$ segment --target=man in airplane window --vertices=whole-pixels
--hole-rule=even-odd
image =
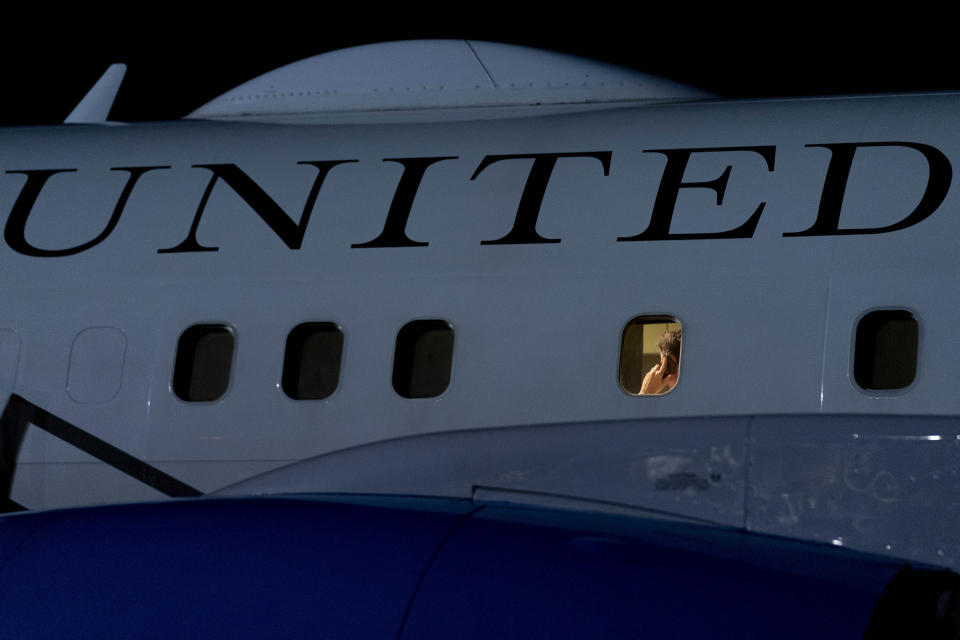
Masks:
[[[659,339],[657,345],[660,352],[660,362],[653,367],[645,376],[641,386],[640,395],[665,394],[675,386],[678,378],[682,336],[682,329],[674,331],[667,331]]]

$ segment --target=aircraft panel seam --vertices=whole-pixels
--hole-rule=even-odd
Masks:
[[[746,430],[744,442],[744,476],[742,529],[748,531],[750,530],[750,503],[751,483],[750,473],[752,464],[753,446],[753,429],[755,416],[750,416],[746,422]]]
[[[469,40],[463,40],[472,53],[483,71],[490,81],[493,87],[497,89],[497,84],[472,45]]]
[[[486,507],[482,505],[473,509],[462,515],[446,533],[437,545],[434,551],[424,566],[415,586],[412,591],[410,599],[399,624],[396,638],[399,640],[402,638],[409,615],[413,609],[420,590],[431,570],[435,562],[448,542],[460,529],[463,525],[477,513]]]

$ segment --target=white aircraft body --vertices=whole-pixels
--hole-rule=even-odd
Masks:
[[[0,130],[0,291],[0,390],[5,408],[0,437],[10,500],[29,509],[217,492],[364,491],[452,495],[506,491],[587,499],[884,553],[960,568],[960,334],[953,325],[960,310],[960,202],[951,167],[960,160],[960,94],[726,101],[629,72],[569,61],[556,75],[591,79],[588,88],[554,79],[540,54],[488,43],[428,42],[363,48],[318,57],[239,89],[182,121],[129,125],[80,124]],[[633,322],[676,322],[684,328],[679,379],[670,393],[642,396],[620,384],[626,328]],[[451,74],[446,86],[389,85],[394,67],[369,63],[381,73],[366,85],[342,70],[387,52],[420,52],[437,61],[436,46],[475,54],[480,81]],[[304,324],[343,341],[331,387],[299,399],[283,377],[299,375],[288,354],[293,329]],[[912,326],[914,372],[874,388],[854,370],[874,349],[864,317]],[[398,336],[410,322],[453,344],[419,393],[398,362]],[[210,338],[225,365],[208,388],[190,379],[189,344]],[[295,89],[317,67],[338,89]],[[498,79],[513,72],[536,78],[536,88]]]

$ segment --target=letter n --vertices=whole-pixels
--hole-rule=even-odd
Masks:
[[[216,182],[221,179],[238,194],[286,245],[290,249],[299,249],[317,197],[324,180],[330,169],[339,164],[357,162],[357,160],[337,160],[335,161],[303,161],[296,164],[307,164],[318,168],[318,173],[306,199],[299,223],[294,223],[290,217],[266,192],[234,164],[201,164],[192,166],[210,170],[213,174],[203,194],[187,237],[175,247],[158,250],[158,253],[168,253],[210,251],[216,251],[220,248],[200,245],[196,237],[197,230],[208,200]]]

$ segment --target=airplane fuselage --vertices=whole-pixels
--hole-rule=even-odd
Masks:
[[[297,460],[392,438],[470,429],[575,423],[635,425],[637,501],[761,529],[884,549],[956,567],[960,547],[941,522],[960,522],[958,494],[960,338],[952,325],[958,311],[957,198],[951,170],[960,153],[954,125],[960,101],[956,94],[741,102],[710,101],[541,117],[438,123],[297,126],[212,122],[37,128],[0,131],[0,292],[0,387],[204,493]],[[19,450],[11,497],[30,508],[73,504],[79,492],[98,502],[160,496],[50,432],[29,428]],[[904,389],[874,392],[858,385],[853,376],[854,331],[863,315],[875,309],[907,309],[919,324],[916,379]],[[631,318],[674,317],[684,328],[682,375],[669,395],[633,396],[617,384],[621,337]],[[397,334],[406,322],[439,319],[453,327],[454,343],[449,385],[435,398],[403,398],[391,384]],[[305,322],[334,323],[343,333],[343,352],[338,386],[323,400],[296,400],[281,389],[285,341],[293,328]],[[226,393],[212,402],[183,401],[172,389],[178,338],[193,325],[223,325],[235,338]],[[937,544],[920,544],[847,515],[831,521],[832,505],[864,499],[863,514],[882,510],[884,524],[921,511]],[[938,509],[922,511],[932,494]]]

